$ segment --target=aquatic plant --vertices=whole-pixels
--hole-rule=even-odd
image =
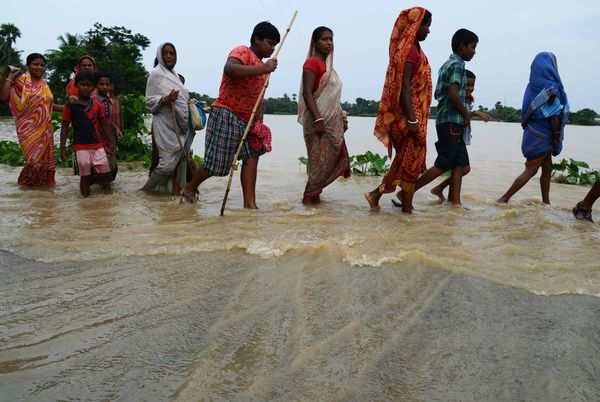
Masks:
[[[21,149],[19,144],[13,141],[7,140],[0,140],[0,163],[5,164],[12,166],[23,166],[24,162]]]
[[[552,175],[555,182],[576,185],[594,185],[600,178],[600,171],[590,168],[589,164],[585,162],[575,160],[571,158],[567,159],[563,159],[557,164],[553,164],[552,169],[553,167]]]
[[[350,156],[350,164],[352,171],[352,173],[358,176],[381,176],[387,173],[389,169],[388,158],[379,154],[368,151],[366,153]],[[308,170],[308,159],[305,157],[299,157],[298,159],[301,164],[307,166]]]

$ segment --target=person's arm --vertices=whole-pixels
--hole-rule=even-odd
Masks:
[[[14,82],[22,72],[17,70],[12,72],[8,75],[4,81],[2,86],[0,89],[0,101],[5,102],[9,100],[10,95],[10,91]]]
[[[224,73],[231,78],[235,80],[267,74],[273,72],[277,67],[277,59],[268,59],[265,63],[258,65],[245,65],[238,59],[234,57],[229,57],[224,68]]]
[[[316,104],[314,97],[313,90],[316,80],[316,74],[312,71],[308,69],[303,69],[303,92],[301,95],[304,99],[306,105],[313,118],[313,122],[315,134],[323,134],[325,131],[325,127],[324,120],[321,115]]]
[[[448,99],[451,105],[454,106],[463,117],[464,119],[464,126],[467,127],[470,125],[470,114],[461,99],[459,95],[459,85],[456,83],[452,83],[448,89]]]
[[[557,155],[560,148],[561,134],[561,116],[552,116],[548,118],[550,123],[552,134],[552,139],[553,153]]]
[[[402,89],[400,99],[400,104],[403,111],[408,120],[407,125],[409,135],[417,136],[419,132],[419,121],[417,120],[412,101],[412,90],[411,85],[414,69],[414,65],[411,63],[406,63],[405,66],[402,81]]]
[[[63,120],[61,129],[60,140],[60,149],[62,161],[65,162],[67,161],[67,154],[66,143],[68,136],[68,131],[70,123],[71,122]]]
[[[485,122],[487,122],[491,120],[491,116],[487,113],[480,111],[475,111],[471,112],[471,114],[472,118],[474,116],[478,117]]]

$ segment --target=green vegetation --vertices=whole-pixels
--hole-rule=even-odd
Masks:
[[[59,42],[59,48],[47,52],[49,77],[48,82],[55,97],[59,103],[65,97],[65,88],[70,76],[80,57],[86,54],[93,55],[100,69],[111,74],[115,88],[118,93],[142,95],[144,93],[148,74],[142,62],[142,53],[150,44],[149,39],[143,35],[135,33],[124,27],[105,27],[97,22],[89,31],[82,35],[68,33],[58,38]]]
[[[0,164],[6,164],[12,166],[22,166],[24,163],[21,150],[19,144],[13,141],[5,140],[0,140]]]
[[[600,125],[600,120],[598,120],[600,115],[593,110],[588,108],[586,108],[577,112],[571,113],[570,118],[571,124],[578,125],[591,126],[596,125]]]
[[[366,153],[350,156],[350,164],[352,173],[358,176],[381,176],[387,173],[389,170],[388,158],[379,154],[368,151]],[[308,159],[305,157],[299,157],[298,159],[301,164],[308,167]]]
[[[553,164],[553,170],[552,174],[555,182],[575,185],[594,185],[600,178],[600,171],[591,169],[588,163],[582,161],[578,161],[570,158],[568,159],[562,159],[560,163],[556,164]]]
[[[121,97],[122,110],[124,126],[122,136],[118,144],[118,154],[117,156],[119,160],[128,162],[133,161],[144,161],[144,163],[149,165],[151,156],[151,150],[144,137],[147,132],[144,122],[144,118],[146,110],[144,97],[140,95],[127,95]]]

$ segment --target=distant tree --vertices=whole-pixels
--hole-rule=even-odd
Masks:
[[[11,23],[0,24],[0,84],[3,84],[8,71],[7,66],[10,65],[17,67],[22,68],[23,64],[21,58],[21,51],[16,50],[14,46],[16,43],[17,39],[21,37],[21,33],[18,27]],[[0,115],[10,115],[8,105],[4,104],[0,104]]]
[[[577,125],[584,125],[588,126],[595,125],[599,125],[600,123],[597,119],[599,116],[593,109],[586,108],[570,114],[570,123]]]
[[[501,121],[508,122],[521,122],[521,111],[512,107],[508,106],[504,106],[499,100],[495,105],[494,109],[490,110],[489,113],[493,115],[497,119]]]
[[[145,35],[134,33],[123,26],[105,27],[97,22],[94,27],[82,35],[68,33],[58,38],[59,42],[58,49],[51,50],[47,53],[49,72],[49,84],[55,96],[60,99],[64,98],[66,85],[73,70],[81,56],[88,53],[95,58],[99,69],[109,72],[112,76],[117,92],[125,94],[136,94],[140,95],[144,93],[148,74],[142,62],[142,51],[150,45],[149,39]]]

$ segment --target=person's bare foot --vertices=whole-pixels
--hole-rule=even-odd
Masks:
[[[430,192],[434,195],[438,197],[440,203],[444,203],[446,200],[442,190],[437,187],[433,187]]]
[[[380,196],[378,197],[372,192],[368,192],[370,193],[364,193],[364,196],[367,201],[368,202],[371,209],[376,210],[374,209],[379,209],[379,200]]]
[[[259,209],[255,203],[245,203],[244,205],[244,209],[258,210]]]
[[[503,197],[500,198],[496,200],[497,203],[506,204],[508,203],[508,200]]]

